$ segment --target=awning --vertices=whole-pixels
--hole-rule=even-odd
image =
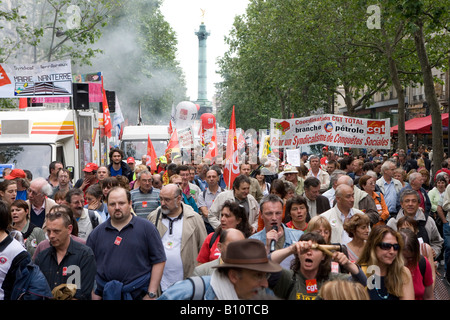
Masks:
[[[425,134],[431,134],[432,120],[430,115],[425,117],[417,118],[412,119],[405,122],[405,128],[406,134],[414,134],[418,133]],[[441,114],[442,122],[442,126],[447,127],[449,123],[449,113],[444,113],[446,114]],[[391,127],[390,134],[398,134],[398,125]]]

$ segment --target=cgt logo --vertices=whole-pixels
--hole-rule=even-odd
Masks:
[[[317,293],[318,291],[317,283],[316,279],[308,279],[310,280],[306,280],[306,287],[307,293]]]
[[[386,134],[385,121],[373,121],[369,120],[367,123],[367,134]]]

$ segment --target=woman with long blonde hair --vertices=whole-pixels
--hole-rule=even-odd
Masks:
[[[401,235],[390,227],[383,225],[373,227],[367,240],[363,251],[357,263],[365,272],[368,279],[367,287],[371,300],[415,300],[414,290],[411,273],[404,263],[402,251],[403,249],[403,240]]]

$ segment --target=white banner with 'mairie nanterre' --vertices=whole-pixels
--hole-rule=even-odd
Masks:
[[[31,64],[0,64],[0,98],[14,98],[37,97],[60,97],[72,95],[72,77],[71,64],[70,60],[57,61]]]

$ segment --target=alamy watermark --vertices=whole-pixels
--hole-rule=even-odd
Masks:
[[[370,14],[370,15],[366,21],[366,25],[368,29],[381,29],[381,10],[379,6],[377,5],[370,5],[367,9],[366,13]]]

